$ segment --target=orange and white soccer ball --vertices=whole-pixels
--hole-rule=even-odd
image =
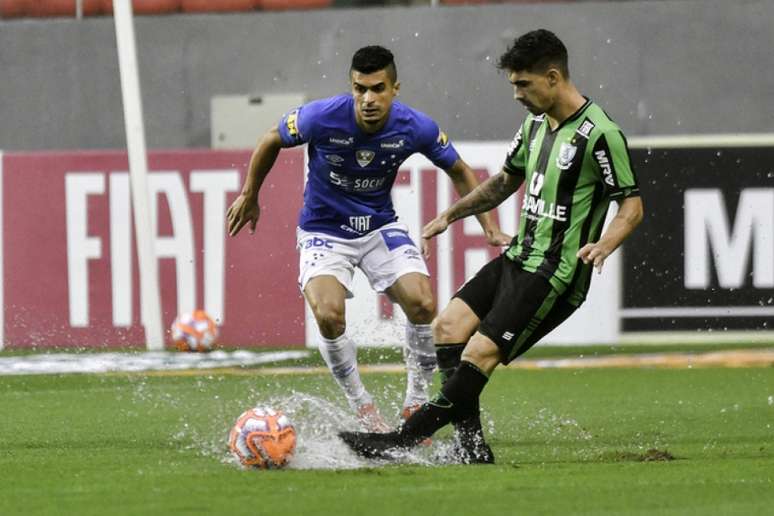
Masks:
[[[211,350],[217,339],[219,331],[216,322],[203,310],[196,310],[190,313],[185,313],[181,314],[176,318],[171,327],[171,334],[172,342],[178,350],[188,352],[206,352]]]
[[[294,452],[296,444],[296,431],[290,419],[282,413],[270,408],[257,407],[248,410],[240,415],[230,433],[228,447],[233,456],[245,467],[264,469],[274,469],[281,468],[287,465]]]

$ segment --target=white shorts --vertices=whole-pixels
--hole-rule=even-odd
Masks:
[[[347,297],[352,297],[352,283],[355,267],[359,267],[364,273],[373,289],[379,293],[383,292],[405,274],[415,272],[429,276],[428,270],[420,251],[409,236],[407,225],[395,222],[384,226],[362,237],[351,239],[345,239],[321,233],[309,233],[297,227],[297,247],[300,253],[300,269],[298,282],[302,292],[311,278],[323,275],[334,275],[347,291]]]

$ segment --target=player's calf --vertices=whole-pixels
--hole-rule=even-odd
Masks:
[[[320,352],[334,379],[344,392],[346,398],[351,407],[359,413],[361,407],[373,405],[373,400],[363,384],[358,371],[355,345],[345,334],[333,339],[327,339],[318,333],[318,345]]]
[[[407,371],[407,385],[406,396],[403,404],[404,408],[418,406],[429,400],[429,393],[437,363],[430,325],[408,323],[406,327],[406,345],[404,349],[404,355]]]
[[[468,418],[458,422],[453,422],[455,430],[455,449],[453,453],[462,463],[494,463],[494,456],[485,439],[480,419],[480,410],[476,408],[475,413]],[[448,381],[460,363],[465,344],[438,344],[436,348],[439,370],[444,384]]]

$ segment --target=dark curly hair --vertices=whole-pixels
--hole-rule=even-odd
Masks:
[[[527,33],[515,39],[513,44],[499,59],[498,68],[503,70],[537,72],[544,72],[551,66],[557,67],[565,78],[569,78],[568,58],[567,49],[560,39],[553,33],[545,29],[539,29]]]
[[[370,74],[382,70],[386,70],[388,76],[394,84],[397,79],[397,72],[392,52],[384,47],[376,45],[372,45],[358,49],[353,56],[350,70],[350,74],[355,71],[365,74]]]

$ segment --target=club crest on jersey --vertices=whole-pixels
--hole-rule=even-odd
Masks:
[[[556,161],[556,165],[559,169],[564,170],[569,169],[572,164],[572,161],[577,151],[577,147],[574,145],[564,142],[566,143],[562,143]]]
[[[365,167],[370,164],[375,156],[375,152],[370,150],[365,150],[361,149],[356,151],[356,161],[361,167]]]

